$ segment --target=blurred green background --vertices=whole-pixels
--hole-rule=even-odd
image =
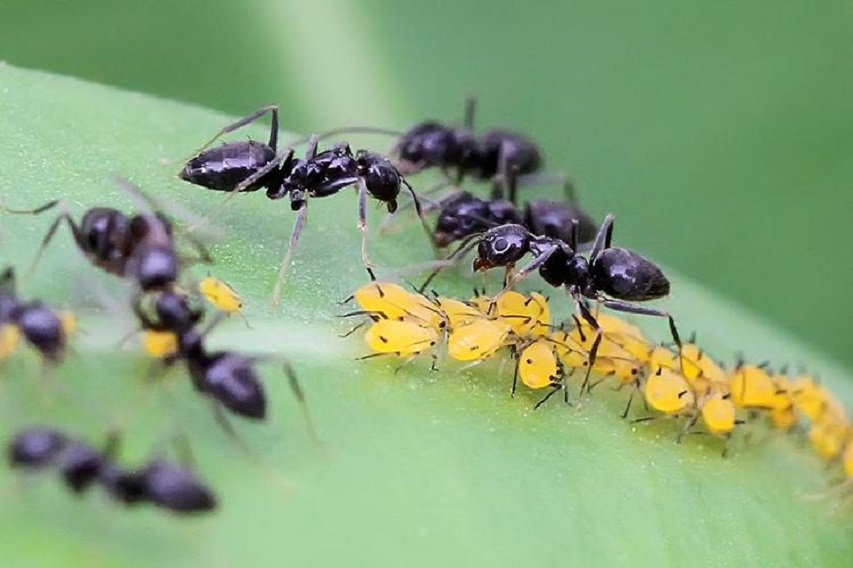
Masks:
[[[422,2],[208,0],[204,2],[145,0],[127,3],[98,0],[57,3],[5,0],[0,21],[0,57],[15,65],[50,70],[241,114],[273,101],[283,105],[283,128],[298,132],[350,124],[372,124],[403,128],[425,118],[458,119],[465,94],[478,93],[481,103],[478,124],[518,127],[542,142],[551,169],[568,171],[577,179],[584,204],[599,216],[610,210],[618,215],[617,242],[640,250],[771,319],[847,363],[853,363],[849,286],[853,281],[853,229],[849,220],[853,179],[853,12],[850,1],[745,0],[716,2],[672,0],[650,2],[577,0],[539,5],[501,0],[436,5]]]

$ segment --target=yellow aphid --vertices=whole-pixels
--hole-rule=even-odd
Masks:
[[[644,395],[649,406],[667,415],[678,414],[694,405],[694,396],[686,380],[674,371],[666,368],[660,368],[656,373],[648,377],[644,389]]]
[[[715,435],[726,435],[732,432],[736,424],[736,411],[735,406],[730,399],[724,397],[720,394],[715,394],[705,401],[701,409],[701,416],[709,432]]]
[[[538,306],[539,314],[536,320],[536,324],[531,331],[532,336],[545,337],[551,332],[551,322],[550,307],[546,298],[541,294],[537,292],[533,292],[530,296],[531,301],[537,306]]]
[[[834,420],[822,420],[813,423],[809,433],[809,438],[813,448],[820,457],[827,460],[831,460],[836,458],[840,455],[845,444],[848,433],[847,425]]]
[[[478,319],[482,319],[485,315],[473,305],[454,299],[440,296],[435,299],[436,306],[444,313],[448,323],[451,328],[466,324]]]
[[[569,333],[563,330],[553,330],[547,338],[553,346],[558,359],[566,366],[572,368],[579,368],[585,366],[588,360],[587,354]]]
[[[20,333],[18,327],[13,324],[2,324],[0,327],[0,360],[10,356],[14,352],[18,345],[20,340]]]
[[[61,323],[64,334],[65,333],[66,337],[72,335],[76,331],[77,327],[77,322],[76,317],[72,311],[68,310],[59,310],[58,313]]]
[[[771,400],[770,419],[774,426],[784,431],[790,430],[797,423],[797,415],[793,400],[791,393],[791,383],[785,375],[775,375],[770,378],[775,387],[775,393]]]
[[[518,373],[523,383],[531,389],[541,389],[552,385],[559,375],[559,366],[554,349],[547,341],[539,340],[524,348],[518,355]]]
[[[842,458],[843,464],[844,469],[847,477],[853,479],[853,435],[847,440],[847,445]]]
[[[663,346],[657,346],[649,352],[647,361],[649,368],[652,373],[655,373],[657,369],[662,368],[672,370],[678,369],[677,354],[674,353],[669,349]]]
[[[161,331],[149,329],[143,331],[142,344],[146,353],[153,357],[160,358],[164,358],[175,354],[178,350],[178,342],[177,337],[172,331]]]
[[[822,415],[826,407],[829,396],[828,391],[814,381],[812,377],[808,376],[798,376],[791,381],[790,390],[794,403],[799,411],[813,421],[819,419]]]
[[[219,279],[211,276],[207,276],[199,283],[198,288],[201,293],[209,303],[218,309],[228,313],[232,313],[240,311],[243,306],[243,300],[235,290],[230,285]]]
[[[511,326],[501,320],[480,319],[455,328],[450,331],[448,338],[448,353],[450,357],[458,361],[474,361],[488,358],[505,345],[511,330]]]
[[[371,282],[356,292],[355,296],[357,301],[364,310],[381,314],[390,319],[407,319],[428,327],[439,329],[444,326],[445,317],[435,304],[422,294],[408,291],[399,285],[388,283]],[[359,292],[367,290],[360,298]]]
[[[622,382],[627,383],[633,383],[640,374],[642,365],[637,361],[626,351],[618,345],[611,342],[603,340],[600,344],[593,370],[602,375],[613,375]]]
[[[421,325],[413,321],[387,320],[383,319],[372,324],[365,335],[365,340],[368,346],[374,353],[389,354],[395,354],[401,357],[409,357],[425,352],[436,344],[438,340],[438,333],[435,329]]]
[[[771,409],[774,400],[776,389],[767,371],[760,367],[752,365],[743,365],[735,370],[730,379],[730,389],[732,400],[739,408],[756,408]]]
[[[547,303],[542,296],[538,295],[542,303],[532,297],[528,297],[518,292],[510,290],[503,293],[496,297],[495,301],[496,309],[495,315],[509,324],[517,335],[524,336],[531,334],[533,330],[550,324],[550,315]]]

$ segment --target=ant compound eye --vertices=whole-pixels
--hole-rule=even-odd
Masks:
[[[507,251],[509,247],[509,243],[506,239],[502,238],[497,238],[493,243],[493,248],[496,253],[503,253]]]

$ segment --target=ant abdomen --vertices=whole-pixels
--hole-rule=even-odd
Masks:
[[[276,153],[269,145],[253,140],[228,143],[205,150],[188,161],[179,174],[180,179],[215,191],[233,191],[235,187],[266,165],[276,157]],[[276,169],[240,191],[251,192],[268,186],[268,178],[276,175]]]
[[[665,297],[670,293],[670,283],[660,268],[640,254],[624,248],[613,247],[602,250],[591,265],[592,276],[599,291],[616,298],[628,301],[645,301]]]

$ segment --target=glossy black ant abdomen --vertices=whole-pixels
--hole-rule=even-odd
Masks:
[[[57,363],[64,353],[67,345],[67,327],[72,325],[73,319],[70,313],[65,319],[56,311],[41,301],[24,302],[18,297],[15,274],[13,269],[9,266],[0,275],[0,328],[7,325],[12,325],[16,327],[32,347],[38,351],[45,361],[52,363]]]
[[[469,164],[476,151],[476,142],[472,133],[467,129],[444,125],[435,121],[428,121],[418,124],[406,131],[399,139],[392,153],[398,157],[400,171],[406,174],[415,173],[425,169],[436,167],[446,170],[453,168],[464,168]]]
[[[530,200],[525,205],[524,225],[535,235],[555,238],[567,242],[571,239],[572,223],[577,220],[578,226],[578,243],[589,243],[593,241],[597,232],[597,226],[594,220],[571,201],[537,200]]]
[[[182,513],[193,513],[211,511],[217,507],[217,501],[213,492],[188,469],[165,461],[154,461],[134,475],[142,480],[142,493],[146,500],[157,506],[173,512]]]
[[[538,172],[542,167],[544,161],[540,150],[535,142],[525,135],[512,131],[501,129],[493,129],[480,136],[476,144],[476,149],[466,166],[474,177],[483,180],[492,180],[500,171],[504,162],[508,171],[512,171],[519,175],[525,175]]]
[[[231,192],[237,186],[276,158],[276,150],[265,143],[252,140],[228,143],[204,150],[189,160],[179,174],[179,178],[190,183],[213,190]],[[239,191],[250,192],[276,185],[280,180],[278,170],[272,170]]]
[[[670,282],[658,266],[640,254],[624,248],[613,247],[604,249],[599,253],[591,267],[590,275],[595,288],[602,293],[620,299],[630,301],[647,301],[664,297],[670,294]]]
[[[190,371],[199,390],[208,394],[232,412],[249,419],[262,420],[266,417],[266,397],[255,367],[255,360],[232,352],[216,352],[205,356],[201,361],[188,361]]]

